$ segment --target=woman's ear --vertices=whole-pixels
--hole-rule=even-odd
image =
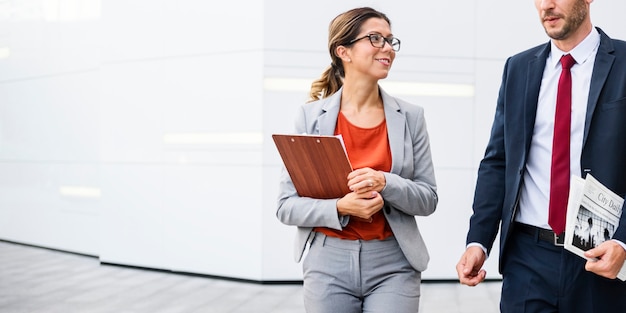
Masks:
[[[347,63],[351,62],[350,53],[349,49],[348,49],[344,46],[338,46],[335,51],[336,56],[340,58],[343,62],[344,64]]]

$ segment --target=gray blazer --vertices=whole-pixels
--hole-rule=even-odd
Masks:
[[[438,200],[428,135],[422,108],[390,96],[381,89],[392,157],[392,167],[390,173],[385,173],[386,185],[381,194],[385,202],[383,212],[403,252],[411,265],[418,271],[425,271],[429,258],[429,254],[417,226],[415,216],[426,216],[434,213]],[[287,171],[283,168],[280,181],[278,202],[277,217],[284,224],[298,226],[294,253],[295,261],[300,262],[308,243],[312,238],[312,227],[327,227],[339,230],[349,222],[349,216],[338,217],[336,206],[337,199],[315,199],[298,196]],[[342,88],[330,97],[302,105],[296,118],[295,134],[308,134],[333,135],[340,107]]]

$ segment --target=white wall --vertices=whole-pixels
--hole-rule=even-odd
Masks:
[[[271,133],[291,131],[294,109],[306,100],[308,84],[331,62],[326,51],[328,22],[340,12],[356,6],[369,5],[389,14],[394,34],[403,42],[390,77],[382,83],[391,93],[425,107],[441,201],[435,215],[417,219],[431,251],[431,263],[423,279],[456,279],[454,265],[462,252],[471,208],[476,169],[487,141],[502,68],[506,56],[547,41],[531,1],[461,0],[442,2],[372,1],[295,1],[281,0],[221,2],[194,1],[48,0],[23,0],[0,3],[0,239],[8,240],[98,256],[103,262],[256,280],[300,280],[300,265],[292,261],[293,228],[280,224],[274,216],[280,160],[270,138]],[[626,38],[626,28],[616,14],[626,9],[626,2],[598,1],[592,4],[593,21],[614,38]],[[395,89],[400,84],[443,84],[445,92],[458,89],[471,91],[461,95],[428,95]],[[488,260],[487,268],[491,278],[498,278],[495,257]],[[294,86],[273,83],[288,79]]]

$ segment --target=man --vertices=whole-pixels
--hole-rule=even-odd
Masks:
[[[461,283],[474,287],[485,279],[486,272],[482,268],[500,227],[500,250],[499,269],[503,277],[501,312],[626,312],[626,283],[615,278],[626,257],[626,214],[622,217],[612,239],[585,253],[598,261],[588,261],[562,248],[562,242],[570,174],[583,177],[589,173],[622,197],[626,192],[626,42],[611,39],[601,29],[593,27],[589,14],[591,0],[534,0],[541,22],[551,39],[549,43],[527,50],[508,59],[505,65],[490,140],[480,165],[466,250],[457,265],[457,272]]]

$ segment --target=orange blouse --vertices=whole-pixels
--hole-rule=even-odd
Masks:
[[[384,119],[378,126],[371,128],[362,128],[354,125],[349,122],[341,112],[339,113],[335,131],[335,135],[342,135],[347,154],[353,168],[354,169],[369,167],[375,170],[389,172],[391,168],[391,154],[387,132],[387,125]],[[351,217],[349,223],[341,230],[322,227],[315,228],[315,230],[323,233],[329,236],[345,239],[355,240],[358,239],[368,240],[377,239],[381,240],[393,235],[393,234],[381,210],[372,216],[372,221],[367,221],[359,218]]]

